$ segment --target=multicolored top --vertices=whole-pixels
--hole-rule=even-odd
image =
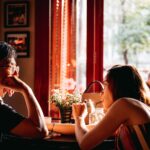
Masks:
[[[122,125],[120,126],[118,131],[117,133],[116,140],[116,144],[115,149],[118,150],[150,150],[150,122],[148,123],[147,123],[140,125],[136,125],[130,126]]]

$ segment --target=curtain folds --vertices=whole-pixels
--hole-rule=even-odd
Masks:
[[[51,27],[52,35],[51,40],[52,46],[52,50],[51,48],[52,53],[51,57],[52,63],[52,68],[50,74],[51,88],[50,90],[58,88],[65,89],[66,85],[66,81],[70,79],[71,78],[75,80],[76,74],[75,68],[73,68],[72,64],[72,60],[76,60],[76,50],[75,46],[76,42],[76,23],[75,25],[76,19],[76,9],[75,0],[53,0],[52,3],[52,29]]]
[[[76,33],[77,33],[76,28],[77,0],[46,0],[42,1],[40,0],[36,0],[35,3],[35,65],[35,93],[38,100],[43,110],[45,115],[48,115],[48,110],[49,104],[48,102],[50,95],[51,90],[57,88],[66,88],[66,80],[68,83],[68,85],[73,83],[76,79]],[[94,80],[103,80],[103,0],[87,0],[87,45],[87,59],[86,66],[87,64],[86,73],[86,83],[88,84]]]

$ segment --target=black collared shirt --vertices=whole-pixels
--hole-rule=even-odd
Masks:
[[[24,119],[26,118],[24,117],[20,114],[16,112],[13,108],[5,103],[1,100],[0,101],[0,137],[2,133],[3,134],[9,134],[11,129],[12,129],[16,126]]]

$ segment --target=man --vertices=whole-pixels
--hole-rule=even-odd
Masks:
[[[5,42],[1,41],[0,42],[0,134],[12,134],[20,137],[35,138],[42,138],[48,135],[48,130],[45,122],[43,113],[41,108],[31,88],[23,81],[19,78],[18,74],[18,70],[19,68],[16,63],[16,55],[15,50],[12,46]],[[24,96],[25,102],[27,106],[28,116],[26,117],[23,116],[17,112],[11,107],[4,103],[2,98],[7,94],[10,96],[12,96],[14,92],[18,92],[22,94]]]

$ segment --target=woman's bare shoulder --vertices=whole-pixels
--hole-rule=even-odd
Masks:
[[[128,121],[128,123],[132,124],[136,124],[136,123],[138,124],[142,122],[146,122],[146,121],[150,120],[150,107],[143,103],[144,102],[140,102],[140,101],[135,99],[129,98],[123,97],[125,98],[118,99],[114,104],[113,109],[118,109],[120,113],[121,113],[121,112],[126,114],[126,116],[129,116]]]
[[[119,106],[117,105],[123,106],[121,105],[126,106],[132,105],[139,106],[145,105],[143,106],[149,106],[145,104],[139,100],[132,98],[127,97],[123,97],[119,99],[114,102],[114,106],[115,105]]]
[[[126,97],[123,97],[118,99],[113,103],[113,105],[111,106],[115,107],[119,107],[123,108],[129,106],[127,105],[131,105],[134,103],[132,102],[136,100]]]
[[[127,116],[131,114],[132,112],[132,115],[134,111],[136,113],[138,112],[142,112],[140,111],[145,112],[148,110],[150,110],[150,108],[145,104],[135,99],[124,97],[122,98],[121,98],[115,101],[110,108],[110,111],[116,113],[118,112],[119,113],[123,115],[127,115]]]

